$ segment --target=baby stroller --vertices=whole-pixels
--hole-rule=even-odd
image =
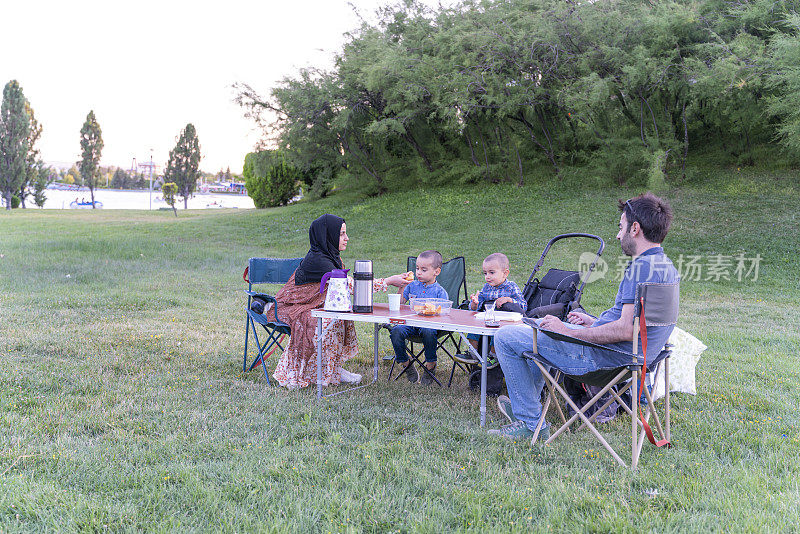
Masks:
[[[554,315],[564,321],[569,312],[581,308],[580,302],[586,283],[597,265],[605,246],[603,239],[596,235],[581,233],[569,233],[556,236],[548,242],[541,256],[523,289],[523,295],[527,303],[526,316],[539,318],[548,315]],[[586,238],[596,240],[600,243],[597,252],[592,256],[588,257],[583,253],[578,262],[580,271],[572,271],[550,268],[541,281],[535,276],[544,263],[545,258],[553,244],[560,240],[569,238]]]
[[[605,246],[604,240],[596,235],[584,233],[569,233],[556,236],[548,242],[522,291],[527,304],[526,317],[540,318],[546,315],[553,315],[564,321],[570,311],[582,309],[580,302],[586,283],[597,265]],[[580,269],[575,271],[552,268],[539,280],[536,276],[543,265],[546,257],[552,246],[558,241],[572,238],[583,238],[597,240],[600,244],[595,254],[585,253],[574,264]],[[501,393],[503,385],[502,372],[495,358],[489,358],[487,370],[487,394],[496,396]],[[480,365],[476,354],[469,354],[462,363],[470,366],[469,387],[474,390],[480,390]],[[519,306],[513,303],[506,303],[500,309],[504,311],[522,311]],[[469,346],[470,352],[475,351]]]

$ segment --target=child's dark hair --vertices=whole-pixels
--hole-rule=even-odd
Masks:
[[[510,269],[510,264],[508,259],[506,255],[502,253],[493,253],[486,257],[483,263],[497,263],[501,269],[507,270]]]
[[[443,264],[442,258],[441,254],[437,251],[433,250],[428,250],[419,254],[418,259],[423,259],[431,261],[433,269],[441,268]]]

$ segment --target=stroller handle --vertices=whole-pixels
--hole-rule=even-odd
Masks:
[[[567,233],[565,234],[558,235],[550,239],[545,248],[542,258],[543,259],[550,247],[556,242],[562,239],[569,238],[573,238],[580,237],[592,239],[599,241],[599,248],[597,254],[599,256],[601,255],[605,247],[604,240],[600,237],[596,235],[585,233]]]
[[[600,243],[595,256],[580,284],[576,291],[575,302],[579,302],[585,286],[603,252],[605,247],[605,243],[603,239],[597,235],[585,233],[564,233],[556,236],[549,240],[543,251],[541,256],[529,278],[528,285],[533,280],[536,274],[542,266],[546,256],[553,244],[560,240],[570,238],[586,238],[596,240]]]

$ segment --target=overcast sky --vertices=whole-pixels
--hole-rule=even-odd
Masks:
[[[182,129],[190,122],[195,125],[202,148],[201,169],[212,172],[228,167],[240,173],[244,157],[261,136],[250,120],[243,118],[242,110],[233,103],[232,83],[245,81],[265,96],[277,81],[307,65],[329,67],[334,53],[340,50],[346,32],[359,26],[351,4],[368,17],[387,0],[231,0],[210,3],[180,0],[140,0],[132,2],[74,0],[70,1],[21,0],[3,3],[0,36],[0,86],[13,79],[18,80],[44,131],[38,146],[46,162],[74,162],[80,158],[79,131],[89,111],[93,109],[102,129],[104,142],[102,164],[130,168],[134,156],[140,163],[152,157],[159,166],[164,164]]]

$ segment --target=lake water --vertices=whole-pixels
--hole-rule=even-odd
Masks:
[[[103,203],[103,209],[136,209],[141,210],[165,208],[170,208],[161,198],[161,192],[152,191],[152,203],[149,191],[126,191],[101,189],[95,191],[95,200]],[[188,209],[206,209],[229,208],[250,209],[254,208],[253,200],[247,195],[208,193],[197,193],[188,200]],[[45,192],[46,199],[44,209],[70,209],[70,204],[77,199],[85,199],[86,202],[90,202],[91,198],[89,191],[65,191],[48,188]],[[176,208],[180,211],[184,207],[183,199],[179,198],[176,202]],[[36,208],[30,197],[26,202],[29,208]]]

